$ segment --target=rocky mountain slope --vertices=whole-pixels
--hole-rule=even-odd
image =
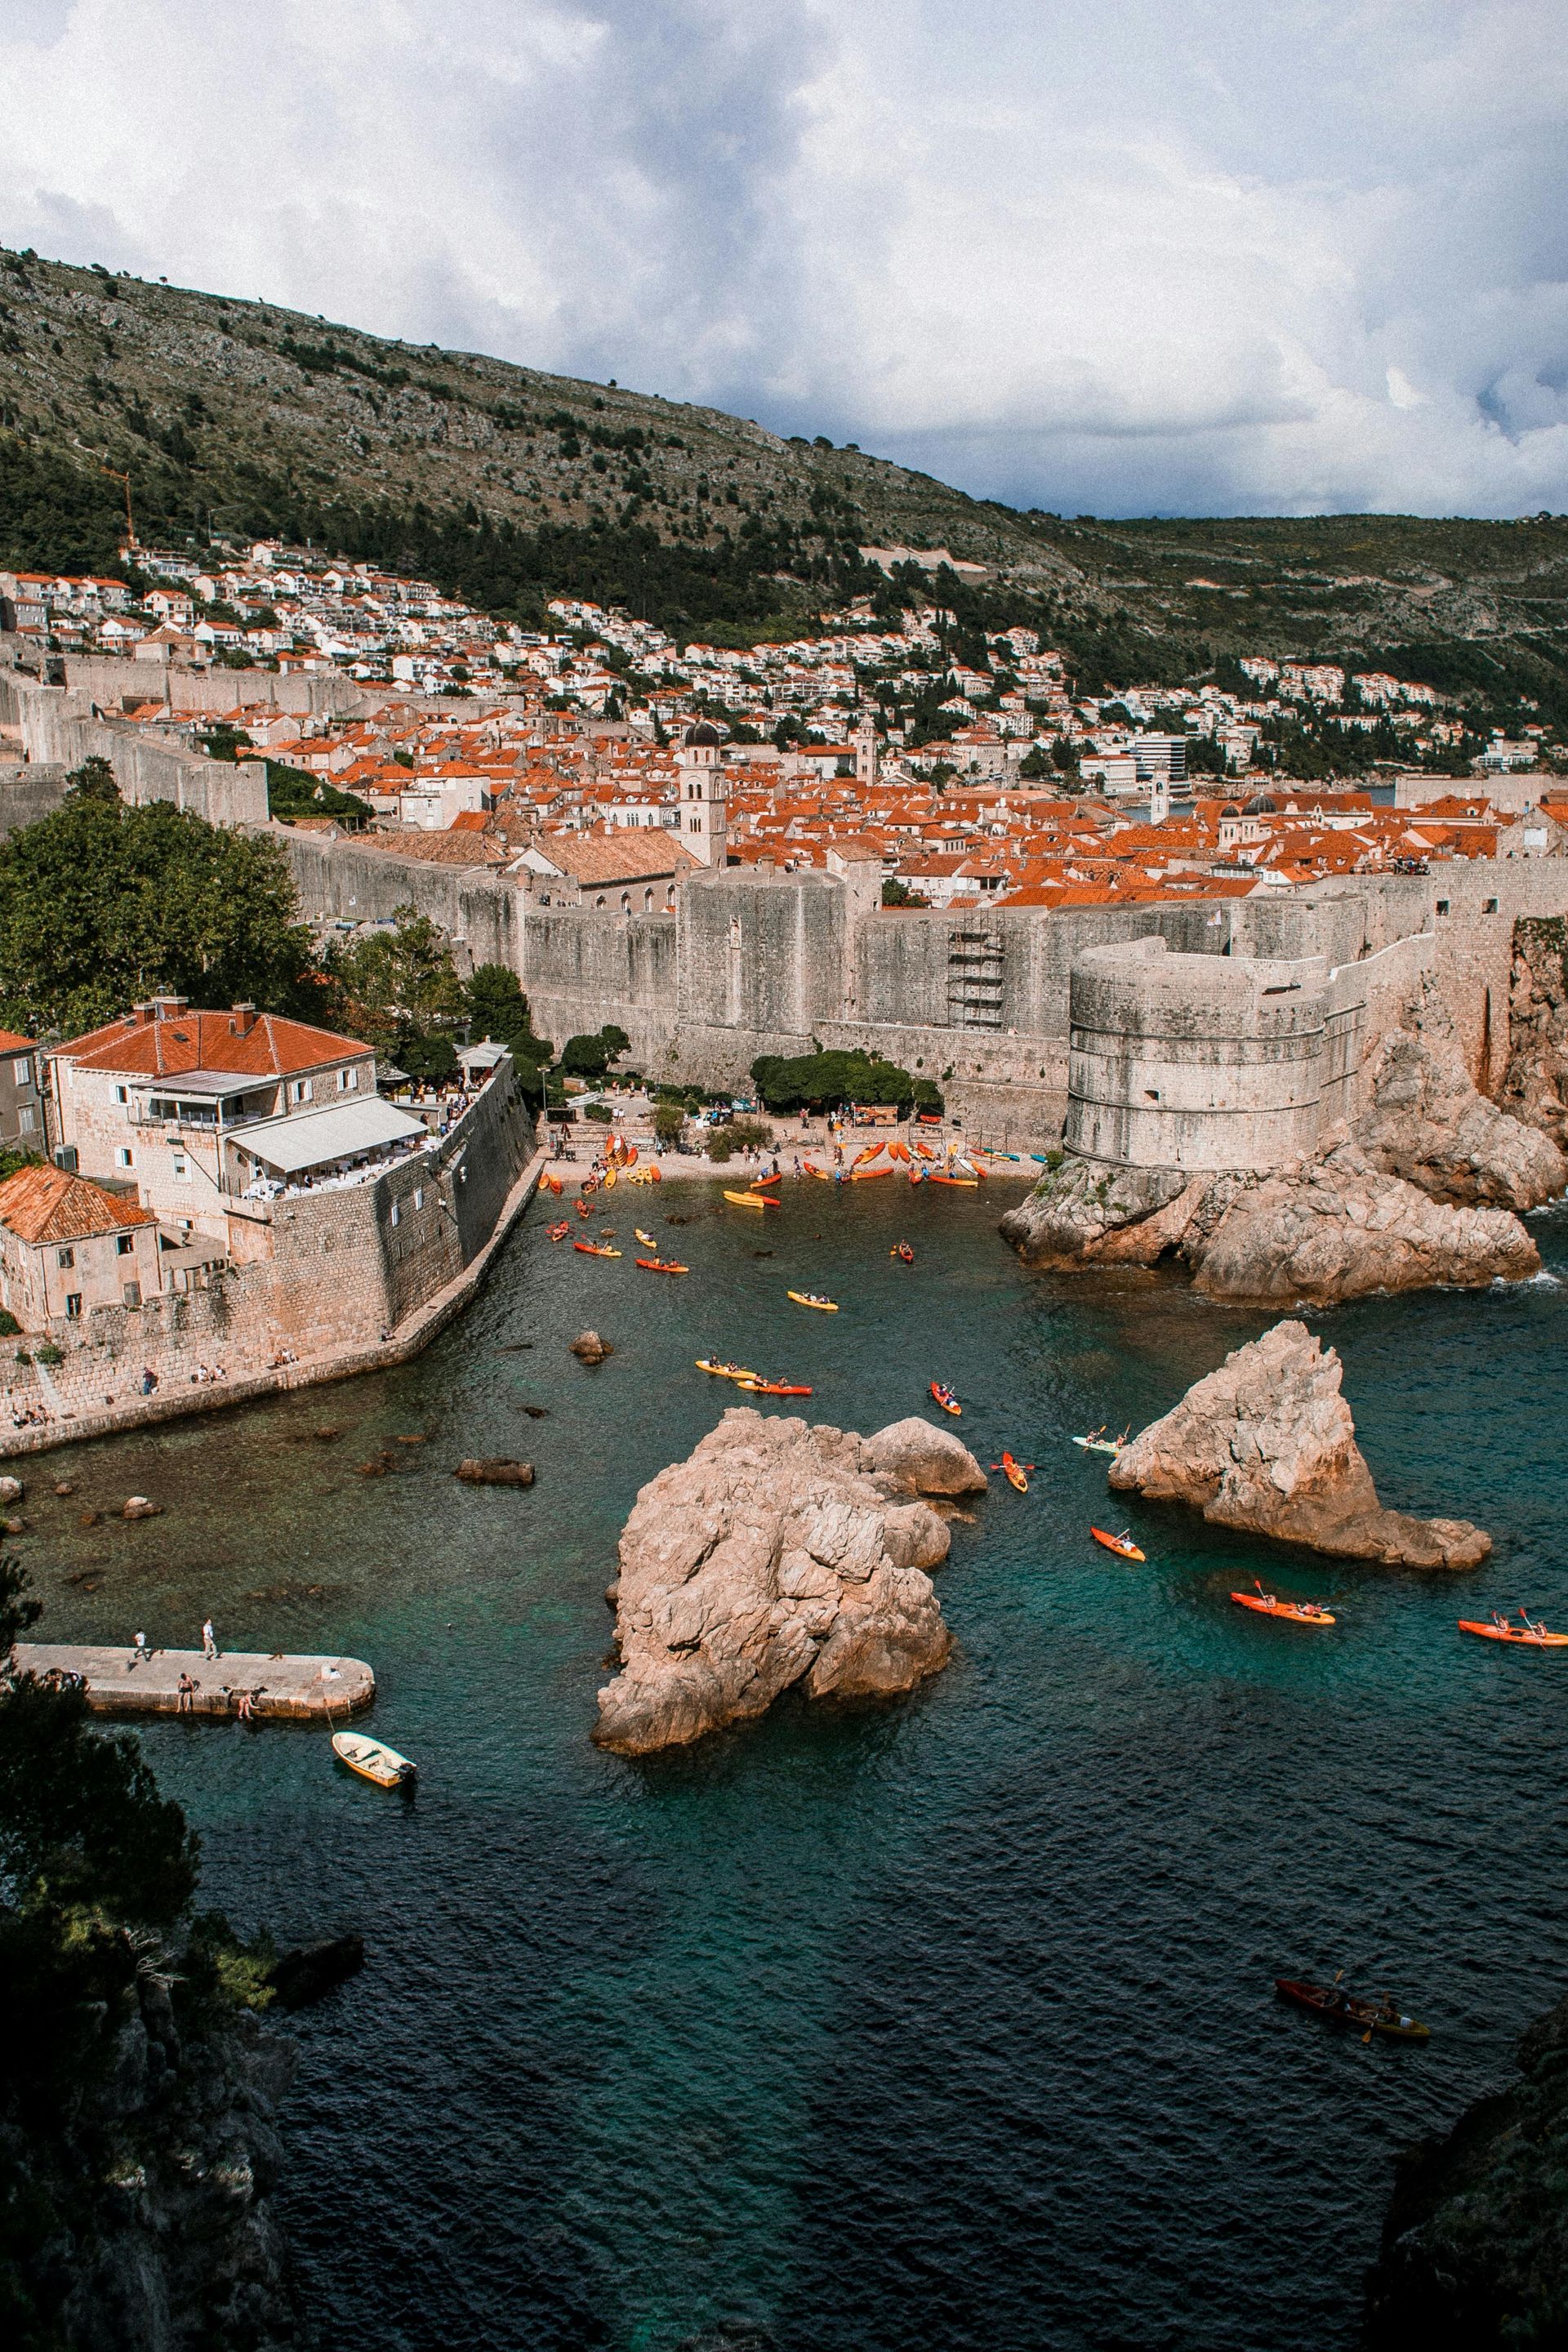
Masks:
[[[856,553],[865,544],[940,548],[987,569],[984,581],[944,582],[944,593],[969,621],[1040,620],[1089,676],[1184,677],[1229,651],[1346,653],[1447,686],[1564,699],[1568,518],[1496,524],[1390,517],[1108,522],[1013,511],[848,447],[783,439],[753,421],[471,355],[392,341],[274,307],[0,253],[0,563],[109,570],[116,563],[127,473],[139,531],[151,542],[274,531],[421,571],[493,610],[526,614],[556,590],[617,601],[669,625],[747,629],[808,619],[824,602],[878,583]]]

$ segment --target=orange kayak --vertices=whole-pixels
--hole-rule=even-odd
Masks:
[[[889,1141],[885,1147],[890,1158],[908,1163],[910,1157],[909,1145],[901,1141]]]
[[[547,1229],[549,1238],[553,1242],[557,1243],[565,1238],[571,1231],[569,1223],[563,1220],[550,1225]]]
[[[1503,1622],[1458,1620],[1460,1630],[1481,1638],[1542,1648],[1568,1646],[1568,1634],[1549,1632],[1545,1627],[1527,1624],[1518,1627]]]
[[[1250,1594],[1233,1591],[1229,1597],[1236,1603],[1257,1612],[1294,1622],[1315,1625],[1333,1625],[1337,1619],[1320,1604],[1282,1601],[1273,1595],[1260,1592]]]
[[[967,1189],[977,1189],[977,1180],[973,1178],[958,1177],[937,1173],[928,1174],[926,1181],[932,1183]]]
[[[752,1378],[738,1381],[737,1385],[743,1390],[770,1396],[808,1396],[814,1393],[812,1386]]]
[[[752,1192],[760,1192],[765,1188],[779,1184],[782,1181],[782,1171],[770,1175],[753,1179],[750,1187]]]
[[[874,1181],[882,1178],[891,1177],[895,1172],[892,1167],[873,1168],[869,1167],[862,1168],[858,1167],[851,1170],[851,1181]]]
[[[1014,1489],[1023,1495],[1028,1492],[1026,1472],[1035,1468],[1034,1465],[1022,1465],[1008,1452],[1005,1451],[1001,1461],[991,1465],[993,1469],[1002,1471]]]
[[[962,1407],[953,1391],[946,1384],[933,1381],[930,1385],[930,1393],[943,1410],[955,1416],[962,1416]]]
[[[1143,1562],[1147,1555],[1133,1543],[1128,1535],[1114,1535],[1092,1526],[1089,1532],[1096,1541],[1120,1557],[1135,1561]]]
[[[634,1262],[638,1267],[671,1275],[687,1275],[690,1270],[685,1264],[656,1258],[637,1257]]]
[[[830,1171],[820,1168],[806,1160],[804,1164],[804,1171],[806,1175],[826,1181],[832,1181]]]
[[[922,1143],[917,1143],[914,1148],[921,1159],[929,1161],[938,1158],[939,1154],[933,1148]]]
[[[612,1246],[595,1244],[578,1238],[574,1241],[574,1248],[578,1252],[605,1258],[619,1258],[623,1253]]]

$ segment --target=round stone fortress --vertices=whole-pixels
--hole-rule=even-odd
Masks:
[[[1072,965],[1068,1108],[1063,1141],[1069,1154],[1121,1167],[1212,1171],[1271,1168],[1316,1146],[1324,1090],[1328,964],[1321,955],[1290,961],[1169,953],[1161,936],[1088,950]]]

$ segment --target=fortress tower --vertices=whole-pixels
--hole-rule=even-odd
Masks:
[[[722,870],[727,861],[727,786],[721,765],[721,736],[711,724],[700,720],[688,730],[676,761],[679,773],[679,838],[688,850],[705,865]]]

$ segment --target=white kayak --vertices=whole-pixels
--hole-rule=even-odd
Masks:
[[[384,1788],[406,1787],[417,1778],[417,1766],[384,1744],[361,1734],[345,1731],[332,1734],[331,1745],[337,1757],[357,1774]]]
[[[1098,1436],[1076,1435],[1069,1441],[1081,1449],[1094,1451],[1114,1458],[1122,1449],[1121,1444]]]

